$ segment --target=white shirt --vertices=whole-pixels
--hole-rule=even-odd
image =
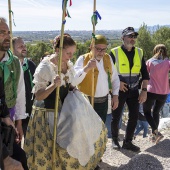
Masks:
[[[17,89],[17,94],[16,103],[15,108],[16,106],[16,111],[14,116],[14,120],[26,119],[25,118],[27,117],[25,103],[26,105],[25,90],[24,75],[21,64],[20,65],[20,75],[18,84]],[[9,60],[9,57],[7,52],[6,51],[5,56],[1,61],[2,62]]]
[[[96,90],[94,97],[101,97],[105,96],[109,93],[108,80],[108,76],[104,68],[103,58],[98,62],[96,59],[97,68],[99,71],[98,77],[97,81]],[[84,56],[80,56],[77,60],[74,66],[75,71],[76,73],[75,77],[79,80],[79,83],[81,83],[85,77],[87,73],[85,72],[84,71],[84,65],[83,67],[84,60]],[[112,87],[112,91],[113,95],[118,95],[120,86],[120,81],[116,70],[112,60],[110,56],[109,55],[112,67],[112,71],[113,73],[111,79]],[[88,86],[87,88],[89,88]]]

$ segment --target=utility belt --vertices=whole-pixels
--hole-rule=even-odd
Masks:
[[[135,90],[139,89],[139,80],[133,83],[129,84],[127,84],[126,88],[127,86],[128,90]]]
[[[94,103],[103,103],[108,100],[108,95],[101,97],[94,97]],[[91,102],[91,96],[88,96],[88,97]]]
[[[139,87],[141,81],[139,81],[139,75],[135,76],[129,76],[125,77],[127,76],[123,77],[122,75],[119,75],[120,81],[121,81],[127,84],[126,86],[128,89],[129,90],[137,90]]]

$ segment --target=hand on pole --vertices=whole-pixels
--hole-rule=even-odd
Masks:
[[[96,60],[95,59],[91,59],[91,61],[90,59],[84,69],[84,73],[85,71],[86,73],[92,69],[96,68]]]
[[[61,86],[61,79],[59,75],[58,75],[54,78],[54,82],[52,83],[54,83],[56,87]]]

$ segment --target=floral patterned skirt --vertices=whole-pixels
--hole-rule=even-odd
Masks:
[[[48,110],[40,108],[34,107],[33,108],[33,109],[28,126],[25,141],[24,149],[27,155],[28,161],[27,159],[28,163],[29,170],[52,170],[52,152],[53,138],[50,132],[48,120],[46,114]],[[94,143],[95,151],[94,155],[93,155],[85,166],[83,166],[79,163],[78,159],[71,157],[66,150],[62,148],[57,144],[56,145],[56,161],[55,159],[56,170],[92,170],[96,167],[104,153],[106,148],[107,136],[107,130],[105,127],[104,122],[103,125],[101,133],[99,139]],[[90,138],[90,133],[89,136]]]

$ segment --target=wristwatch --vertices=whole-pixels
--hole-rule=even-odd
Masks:
[[[147,88],[142,88],[142,91],[147,91]]]

